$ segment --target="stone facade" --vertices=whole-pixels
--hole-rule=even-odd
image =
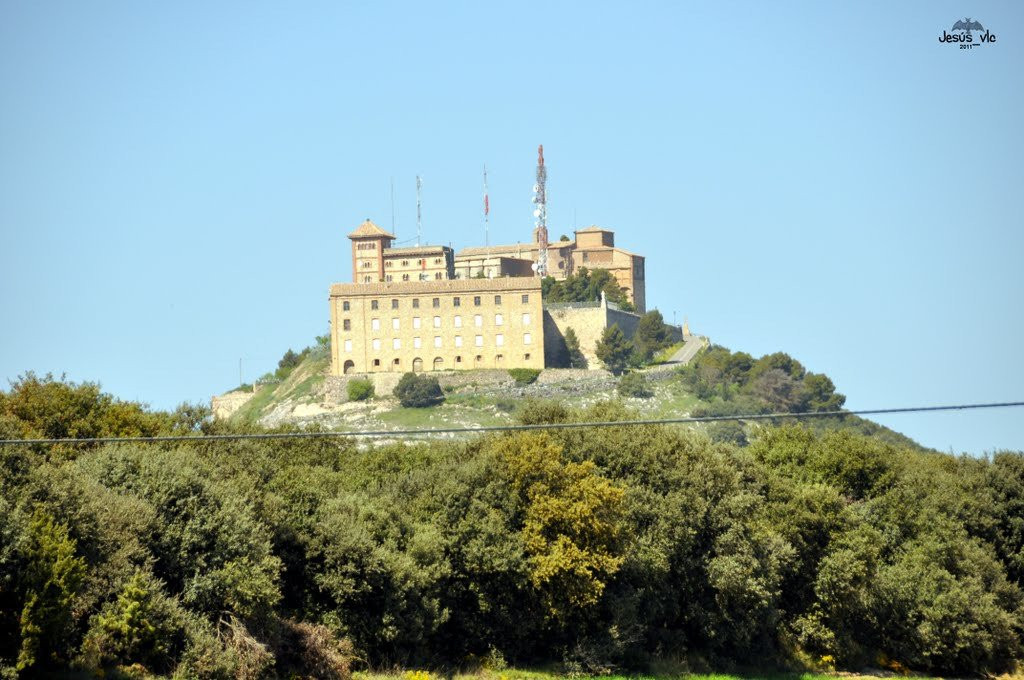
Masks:
[[[548,273],[557,280],[562,280],[583,268],[608,270],[627,294],[628,298],[641,313],[646,312],[645,269],[645,258],[615,246],[613,231],[594,226],[575,231],[575,240],[549,242],[548,248]],[[455,271],[459,272],[467,270],[474,272],[481,268],[481,261],[485,258],[495,259],[502,257],[536,262],[539,245],[535,238],[534,242],[461,249],[455,256]]]
[[[525,277],[531,277],[535,275],[532,268],[533,260],[503,256],[494,256],[483,253],[477,256],[467,256],[458,258],[455,262],[454,269],[456,278],[464,279],[477,278],[499,278],[508,276]]]
[[[333,284],[330,289],[332,375],[359,373],[395,373],[489,368],[500,369],[523,367],[543,369],[544,365],[544,335],[540,280],[533,277],[495,279],[446,280],[365,284]]]
[[[372,283],[398,281],[402,282],[443,280],[455,278],[453,249],[446,246],[422,246],[402,248],[391,247],[395,237],[368,219],[347,237],[352,241],[352,261],[353,283]]]
[[[559,358],[566,350],[564,336],[568,329],[572,328],[579,341],[581,351],[587,361],[587,369],[599,369],[603,366],[596,354],[596,346],[606,328],[617,324],[627,338],[632,338],[642,315],[622,310],[608,303],[603,294],[600,301],[591,303],[567,303],[546,305],[544,312],[544,326],[545,344],[548,353],[546,359],[548,365],[556,364]],[[682,333],[679,327],[669,326],[673,343],[682,340]]]

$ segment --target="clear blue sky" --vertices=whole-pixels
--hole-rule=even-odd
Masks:
[[[348,233],[366,216],[390,228],[393,176],[399,239],[415,236],[415,175],[423,175],[424,238],[459,248],[482,243],[481,168],[489,166],[493,241],[529,240],[536,145],[546,145],[552,236],[594,223],[616,230],[617,244],[647,256],[648,303],[724,345],[758,355],[781,349],[832,377],[852,408],[1024,399],[1024,5],[1018,2],[945,2],[456,3],[68,2],[6,0],[0,11],[0,379],[32,370],[99,382],[113,394],[163,408],[208,398],[238,384],[240,356],[247,381],[272,368],[285,349],[305,347],[328,328],[327,285],[351,278]],[[881,421],[935,448],[980,453],[1001,448],[1024,449],[1024,409],[982,413],[896,416]],[[965,15],[981,22],[998,40],[966,52],[937,38]]]

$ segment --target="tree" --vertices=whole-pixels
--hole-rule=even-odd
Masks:
[[[69,635],[73,620],[73,605],[86,573],[86,561],[75,555],[77,544],[69,535],[68,528],[62,524],[56,524],[51,516],[38,510],[29,526],[28,543],[25,552],[27,567],[24,579],[26,594],[20,620],[22,642],[17,661],[18,671],[49,665],[67,658],[70,645]]]
[[[638,352],[645,362],[650,361],[656,351],[665,347],[670,343],[670,333],[659,310],[652,310],[644,315],[638,323],[633,339],[634,344]]]
[[[578,338],[573,328],[568,327],[564,337],[569,367],[572,368],[587,368],[587,361],[581,350]]]
[[[523,510],[521,535],[528,558],[531,584],[539,591],[549,617],[565,624],[573,615],[598,603],[608,582],[624,561],[622,531],[624,489],[601,476],[594,462],[564,462],[560,446],[546,434],[522,433],[498,443],[506,472]]]
[[[603,362],[606,368],[616,375],[622,374],[626,366],[633,348],[631,342],[626,338],[616,323],[605,329],[595,348],[597,357]]]
[[[108,603],[93,620],[92,626],[83,643],[83,655],[88,666],[97,671],[109,663],[141,663],[150,670],[165,671],[172,669],[173,653],[184,644],[183,616],[173,601],[162,593],[160,584],[150,575],[140,570],[122,587],[116,601]]]
[[[576,274],[572,274],[561,281],[557,281],[551,277],[545,277],[542,281],[542,296],[544,300],[551,302],[585,302],[599,300],[603,291],[607,300],[628,311],[636,309],[629,300],[627,295],[610,272],[602,269],[589,270],[585,267],[581,267]]]
[[[399,398],[402,407],[424,407],[436,405],[444,401],[444,396],[436,377],[409,372],[403,375],[393,392],[395,396]]]

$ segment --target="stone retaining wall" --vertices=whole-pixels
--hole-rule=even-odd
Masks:
[[[254,393],[250,391],[235,391],[211,398],[211,410],[214,419],[227,419],[247,402],[252,397]]]

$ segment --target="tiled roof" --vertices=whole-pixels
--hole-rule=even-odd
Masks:
[[[367,219],[354,231],[347,236],[351,239],[367,237],[379,237],[381,236],[394,239],[394,235],[389,233],[368,219]]]
[[[462,256],[492,255],[499,256],[508,256],[514,253],[531,253],[537,249],[536,243],[520,243],[522,244],[504,245],[497,245],[485,247],[469,247],[458,251],[457,255]]]
[[[404,247],[400,248],[388,248],[382,251],[385,258],[396,256],[408,256],[432,254],[442,252],[448,249],[446,246],[438,245],[433,246]]]

